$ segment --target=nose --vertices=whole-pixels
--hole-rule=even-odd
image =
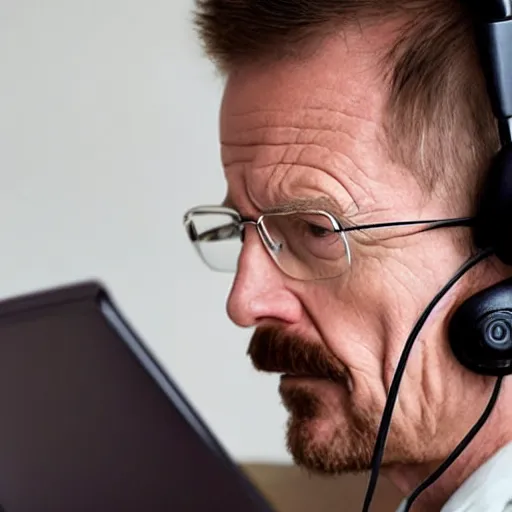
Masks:
[[[289,324],[298,322],[302,314],[302,306],[298,297],[287,285],[290,280],[277,266],[265,249],[254,228],[247,229],[243,248],[241,252],[233,285],[227,301],[227,312],[230,319],[237,325],[241,327],[252,327],[266,321],[270,321]]]

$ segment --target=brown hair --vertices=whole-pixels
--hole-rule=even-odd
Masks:
[[[458,215],[471,213],[491,157],[498,147],[499,141],[474,43],[471,19],[459,0],[197,0],[195,23],[206,52],[224,73],[234,67],[254,61],[272,61],[303,56],[305,52],[324,37],[342,30],[343,26],[395,19],[400,20],[400,29],[392,46],[386,56],[387,67],[384,76],[390,87],[386,129],[391,157],[414,171],[429,193],[437,189],[436,185],[443,183],[441,189],[455,204]]]

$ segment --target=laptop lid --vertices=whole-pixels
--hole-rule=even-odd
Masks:
[[[0,303],[0,504],[6,512],[71,512],[113,511],[189,512],[204,511],[271,512],[271,507],[231,460],[180,391],[125,320],[103,286],[93,281],[25,296]]]

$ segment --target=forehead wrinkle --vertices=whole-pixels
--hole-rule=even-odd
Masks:
[[[372,171],[373,167],[365,160],[366,151],[362,151],[363,156],[353,155],[349,148],[367,146],[369,154],[376,145],[375,138],[376,124],[369,121],[363,129],[347,121],[344,126],[319,127],[309,122],[301,126],[289,127],[279,123],[273,126],[260,126],[251,128],[240,124],[237,131],[235,124],[229,126],[229,131],[222,140],[222,159],[225,171],[232,166],[243,166],[247,171],[272,172],[272,182],[282,182],[286,174],[293,170],[303,171],[307,168],[323,172],[338,182],[344,188],[343,195],[349,196],[342,203],[354,203],[350,209],[356,213],[363,207],[371,207],[372,201],[361,183],[370,176],[366,177],[362,169]],[[355,177],[361,175],[361,181]]]
[[[263,109],[247,114],[229,114],[222,124],[221,135],[221,144],[227,146],[249,147],[255,145],[274,145],[285,144],[297,139],[297,133],[305,135],[307,141],[319,133],[348,136],[353,141],[375,141],[376,134],[380,128],[377,122],[346,112],[342,109],[312,108],[308,107],[291,111]]]

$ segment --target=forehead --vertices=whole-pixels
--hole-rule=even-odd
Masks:
[[[297,197],[326,196],[345,208],[354,210],[358,202],[366,200],[357,179],[363,168],[371,169],[381,155],[378,142],[386,90],[383,80],[382,57],[386,45],[377,32],[368,37],[354,31],[325,40],[306,58],[267,64],[250,65],[232,71],[228,77],[221,109],[220,128],[223,162],[229,189],[230,202],[241,208],[249,207],[263,209]]]
[[[377,37],[368,38],[356,33],[350,32],[341,36],[331,37],[318,46],[305,58],[253,65],[249,65],[232,70],[228,76],[221,111],[221,136],[231,137],[236,130],[237,116],[239,123],[248,114],[248,123],[260,112],[267,112],[266,118],[270,124],[274,121],[273,114],[279,112],[293,120],[293,114],[304,109],[342,112],[349,116],[373,118],[377,118],[381,112],[384,88],[382,59],[387,46]]]

